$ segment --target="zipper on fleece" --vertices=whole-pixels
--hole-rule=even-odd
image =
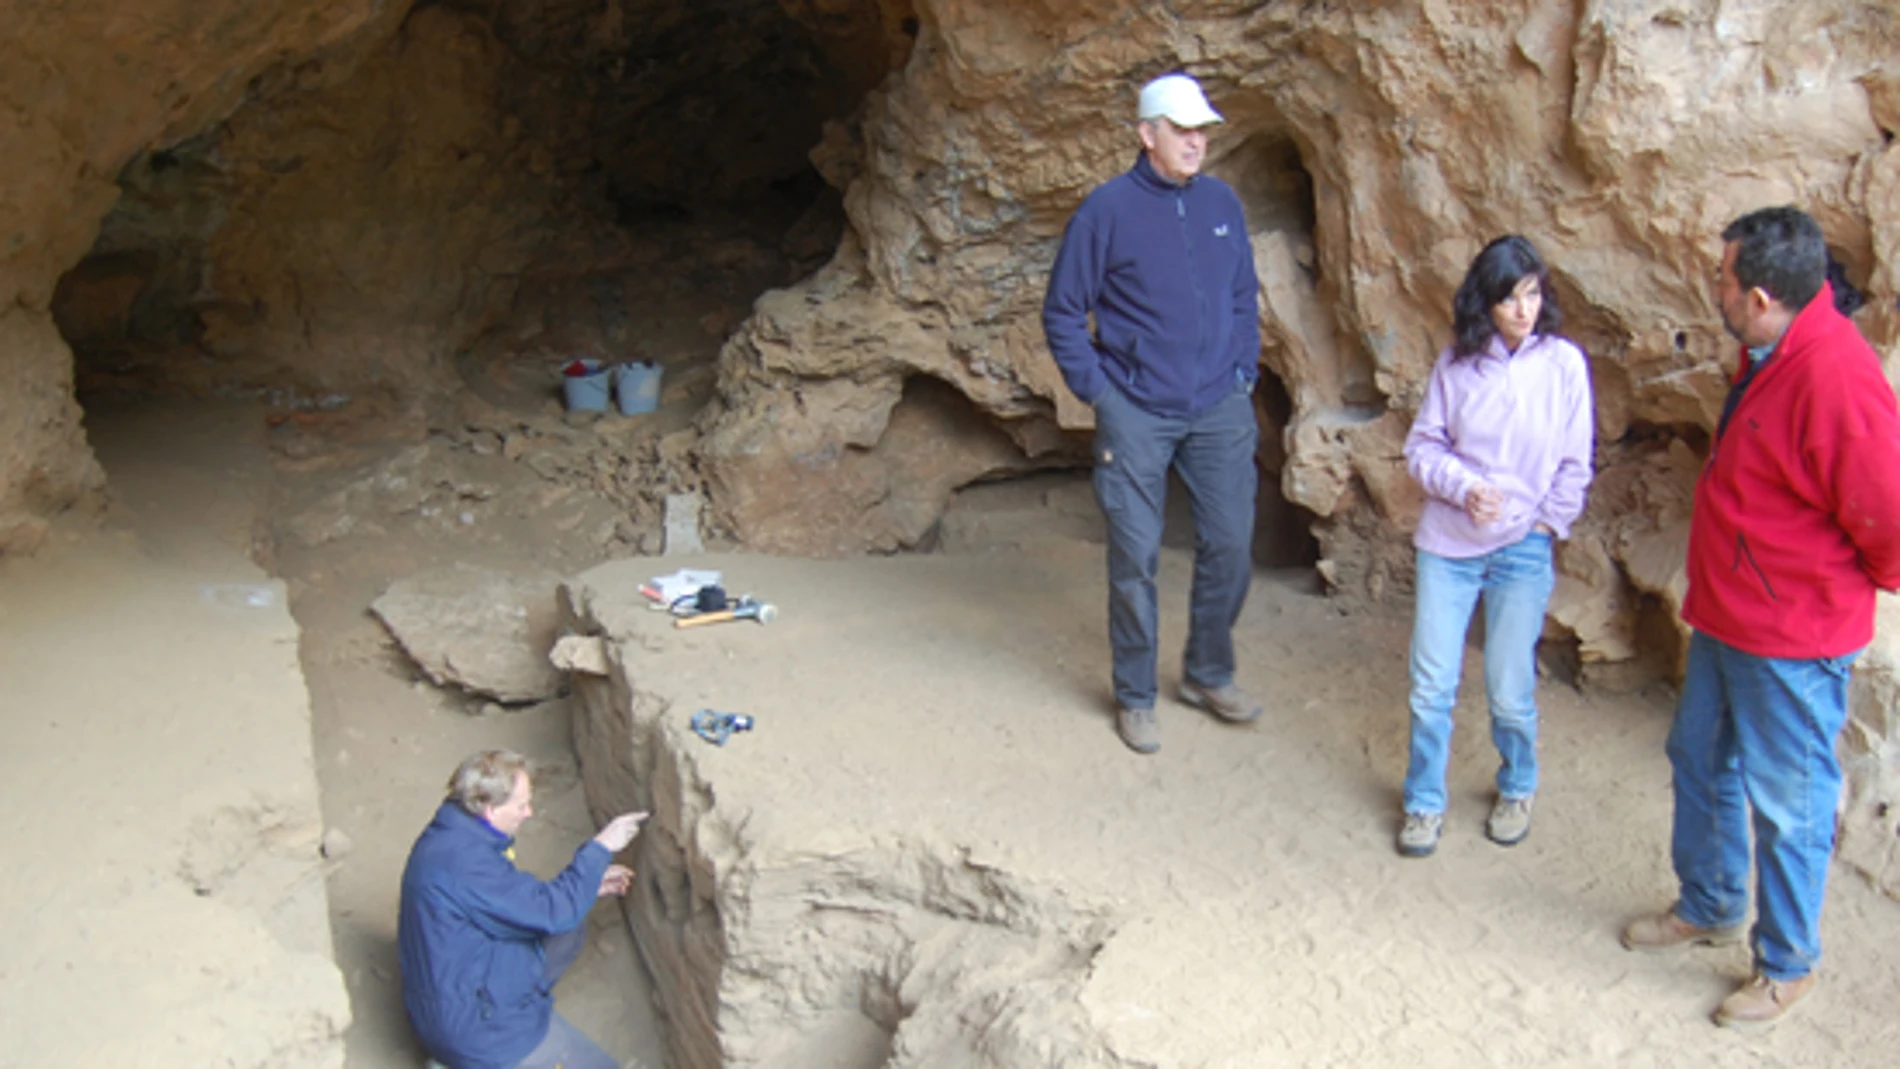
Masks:
[[[1186,257],[1189,278],[1196,300],[1196,336],[1194,374],[1183,403],[1186,408],[1191,409],[1199,392],[1200,384],[1198,374],[1205,363],[1206,336],[1208,304],[1195,254],[1195,247],[1188,224],[1185,200],[1186,186],[1176,191],[1177,218]]]
[[[1766,574],[1756,561],[1747,543],[1745,534],[1738,531],[1736,535],[1736,555],[1731,567],[1731,571],[1739,571],[1744,560],[1757,576],[1771,601],[1779,601]]]

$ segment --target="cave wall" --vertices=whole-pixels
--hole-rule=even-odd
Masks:
[[[573,280],[593,267],[625,262],[640,212],[681,211],[684,204],[762,196],[789,170],[810,170],[805,151],[820,137],[821,115],[851,91],[843,73],[822,66],[820,43],[770,3],[737,4],[724,36],[709,33],[691,5],[665,0],[623,5],[589,0],[471,0],[417,6],[387,35],[341,63],[318,56],[287,61],[263,76],[250,104],[198,136],[139,155],[119,176],[125,195],[85,260],[63,279],[53,307],[63,334],[83,352],[81,387],[141,392],[261,392],[298,403],[368,393],[420,404],[448,395],[449,358],[510,313],[525,271],[541,266]],[[787,87],[747,115],[740,96],[762,84]]]
[[[916,545],[955,486],[989,474],[1071,462],[1091,415],[1064,390],[1042,346],[1035,310],[1062,225],[1080,198],[1134,155],[1127,114],[1140,81],[1171,68],[1199,74],[1227,115],[1211,163],[1247,200],[1261,272],[1266,362],[1293,398],[1281,490],[1317,518],[1325,575],[1341,590],[1377,595],[1406,576],[1403,534],[1419,504],[1396,453],[1466,260],[1489,235],[1526,232],[1552,260],[1573,333],[1593,355],[1604,466],[1656,464],[1652,440],[1625,441],[1630,427],[1707,428],[1717,403],[1727,347],[1705,289],[1717,228],[1746,207],[1793,199],[1815,210],[1857,282],[1890,293],[1895,224],[1893,13],[1859,2],[1414,4],[1070,2],[800,0],[700,9],[677,0],[470,0],[449,5],[319,4],[126,14],[105,3],[9,6],[26,61],[8,66],[0,142],[21,163],[0,258],[0,360],[19,391],[0,417],[0,546],[30,545],[47,515],[96,495],[101,479],[80,434],[69,354],[45,316],[58,281],[90,248],[96,258],[71,278],[69,337],[108,342],[139,330],[175,330],[197,358],[162,369],[171,385],[428,395],[443,388],[442,359],[495,317],[524,265],[612,212],[695,195],[744,198],[781,178],[800,145],[844,198],[851,229],[825,272],[761,302],[722,357],[719,401],[701,417],[698,467],[724,531],[757,548],[833,554]],[[1622,598],[1644,535],[1621,514],[1594,505],[1557,616],[1596,658],[1617,659],[1632,645],[1627,617],[1601,608]],[[887,433],[926,378],[950,385],[1015,445],[1011,452],[963,413],[941,446]],[[192,323],[138,323],[125,294],[162,277],[190,303]],[[1895,309],[1879,300],[1859,318],[1883,352],[1895,342]],[[118,183],[146,210],[112,214]],[[944,423],[942,404],[897,425]]]
[[[255,101],[204,135],[140,155],[119,176],[126,194],[85,261],[63,279],[52,309],[64,335],[83,352],[81,386],[142,394],[270,392],[297,404],[370,392],[411,400],[442,392],[447,356],[511,293],[510,286],[562,205],[546,147],[505,116],[500,105],[511,69],[507,52],[482,19],[449,6],[420,7],[376,47],[342,61],[310,58],[272,70]]]
[[[1277,4],[1112,2],[1004,5],[944,0],[919,4],[920,37],[908,64],[865,103],[857,158],[828,172],[845,185],[852,234],[829,272],[766,304],[723,356],[724,408],[707,414],[706,456],[725,519],[741,540],[830,553],[872,548],[890,529],[841,499],[830,527],[772,489],[799,473],[848,471],[872,452],[905,378],[924,373],[952,383],[1032,449],[1057,446],[1042,424],[1086,428],[1091,416],[1061,388],[1041,343],[1036,311],[1061,227],[1083,194],[1133,159],[1133,92],[1147,76],[1182,67],[1200,76],[1229,120],[1215,138],[1210,169],[1233,180],[1247,201],[1262,278],[1267,363],[1286,383],[1295,405],[1283,491],[1318,516],[1335,581],[1354,590],[1394,577],[1394,555],[1353,533],[1363,528],[1401,534],[1418,508],[1396,453],[1431,361],[1449,331],[1449,300],[1471,255],[1490,237],[1513,230],[1531,236],[1554,266],[1571,331],[1593,356],[1606,462],[1633,424],[1708,427],[1719,404],[1728,345],[1706,287],[1721,224],[1750,207],[1797,200],[1817,214],[1855,277],[1889,293],[1893,226],[1893,17],[1883,5],[1750,3]],[[1893,310],[1879,303],[1861,322],[1883,352],[1895,343]],[[1310,182],[1306,220],[1271,191],[1291,179]],[[834,325],[843,320],[881,325],[855,334]]]
[[[526,270],[551,266],[556,275],[636,260],[642,214],[785,200],[788,175],[814,177],[808,149],[908,52],[907,3],[846,0],[449,0],[432,3],[366,1],[239,6],[3,3],[25,59],[0,75],[0,145],[17,164],[0,258],[0,367],[19,401],[0,412],[0,552],[31,548],[54,513],[99,499],[103,478],[85,443],[74,388],[135,393],[263,394],[283,404],[331,404],[372,395],[384,411],[427,409],[456,390],[451,359],[487,330],[531,334],[545,324],[506,320]],[[806,243],[829,228],[818,218],[798,239]],[[77,380],[69,344],[84,351]]]
[[[0,203],[0,376],[8,385],[8,402],[0,408],[0,554],[30,549],[44,537],[47,518],[76,505],[96,504],[104,478],[82,435],[80,411],[73,398],[71,355],[48,313],[57,280],[86,253],[117,196],[114,178],[142,148],[199,132],[231,113],[254,90],[252,80],[287,56],[338,52],[401,15],[400,7],[378,0],[294,0],[269,5],[163,0],[135,5],[103,0],[51,4],[6,0],[0,7],[9,38],[8,61],[0,67],[0,151],[9,161],[8,195]]]

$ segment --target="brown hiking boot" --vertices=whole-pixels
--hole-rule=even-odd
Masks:
[[[1118,706],[1117,715],[1117,727],[1119,735],[1129,748],[1141,754],[1152,754],[1160,748],[1160,738],[1154,709],[1132,709]]]
[[[1811,991],[1815,983],[1814,973],[1793,980],[1776,981],[1758,972],[1725,999],[1714,1014],[1714,1020],[1719,1025],[1745,1032],[1764,1032],[1772,1028],[1788,1015],[1794,1004]]]
[[[1216,688],[1206,688],[1184,680],[1180,689],[1180,698],[1186,704],[1209,711],[1228,723],[1247,723],[1257,719],[1263,712],[1263,705],[1231,682]]]
[[[1693,946],[1724,946],[1739,943],[1745,934],[1743,925],[1720,928],[1702,928],[1679,918],[1673,907],[1666,912],[1638,919],[1629,925],[1622,934],[1621,942],[1626,949],[1643,952],[1669,952]]]

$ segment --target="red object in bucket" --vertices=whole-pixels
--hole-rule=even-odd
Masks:
[[[568,377],[582,377],[592,373],[588,367],[585,361],[577,359],[564,367],[563,374]]]

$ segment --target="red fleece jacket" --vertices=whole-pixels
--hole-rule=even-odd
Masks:
[[[1689,585],[1682,616],[1694,628],[1746,652],[1775,659],[1843,656],[1866,645],[1873,636],[1875,590],[1900,588],[1900,421],[1895,397],[1876,356],[1852,323],[1834,309],[1831,288],[1825,287],[1796,317],[1738,404],[1723,435],[1715,443],[1696,487],[1687,562]]]

